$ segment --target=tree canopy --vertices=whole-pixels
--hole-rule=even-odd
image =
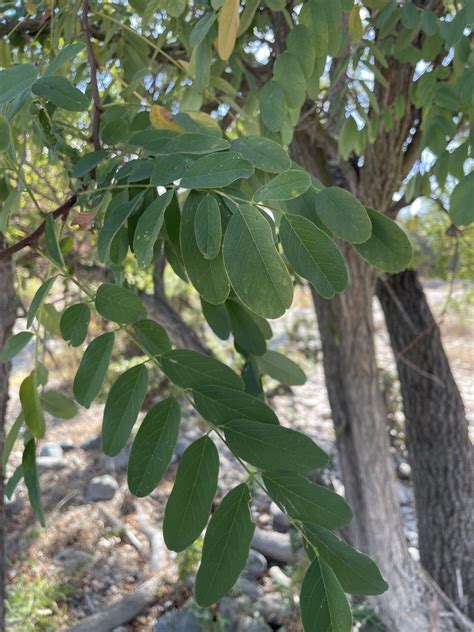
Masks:
[[[34,509],[43,522],[35,456],[37,441],[45,437],[47,414],[68,418],[81,406],[89,407],[102,388],[116,340],[126,338],[136,345],[136,363],[114,381],[105,403],[102,438],[104,453],[116,456],[128,442],[147,393],[150,367],[157,367],[174,384],[174,395],[150,408],[134,437],[128,472],[129,489],[139,497],[151,492],[164,474],[178,436],[181,402],[191,403],[209,427],[185,452],[165,512],[164,539],[173,551],[189,546],[207,526],[195,597],[203,607],[216,602],[233,586],[245,565],[254,529],[249,509],[253,485],[259,485],[286,512],[304,540],[310,563],[300,594],[304,630],[350,631],[351,617],[344,592],[374,595],[388,588],[374,563],[330,532],[350,522],[352,512],[340,496],[312,482],[306,475],[327,462],[326,454],[305,435],[282,426],[266,404],[260,378],[265,373],[289,385],[305,381],[300,368],[266,346],[272,334],[270,322],[291,308],[295,279],[306,279],[321,296],[330,300],[350,283],[343,250],[350,247],[377,270],[402,271],[412,260],[410,241],[393,220],[398,209],[420,195],[443,200],[451,223],[461,228],[474,220],[474,174],[465,172],[473,148],[469,120],[474,104],[474,81],[469,34],[474,15],[473,3],[319,0],[301,2],[240,0],[93,2],[32,1],[3,6],[0,21],[0,228],[12,241],[0,257],[11,256],[31,245],[47,264],[39,267],[41,283],[27,311],[26,330],[10,338],[0,356],[6,362],[35,337],[35,365],[18,390],[23,411],[7,437],[4,459],[21,431],[25,445],[22,464],[9,481],[9,492],[23,477]],[[171,333],[149,317],[135,281],[139,271],[149,271],[161,256],[200,296],[206,321],[219,339],[233,338],[240,360],[232,367],[195,350],[173,348]],[[406,151],[378,158],[398,165],[405,179],[397,199],[377,210],[355,196],[360,167],[368,162],[377,170],[368,149],[396,129]],[[86,346],[74,380],[74,401],[47,387],[48,377],[40,353],[44,335],[61,337],[74,347]],[[289,148],[295,133],[307,130],[326,144],[333,163],[351,186],[326,186],[298,164]],[[228,493],[210,517],[219,467],[213,436],[223,439],[242,465],[242,483]],[[390,85],[399,81],[399,65],[415,79],[409,93],[390,101]],[[107,270],[107,282],[84,282],[76,272],[80,265]],[[59,290],[64,299],[60,312],[47,297]],[[103,318],[102,334],[89,325]]]

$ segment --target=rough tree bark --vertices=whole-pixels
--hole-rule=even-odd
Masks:
[[[418,576],[416,567],[408,552],[402,529],[401,516],[395,489],[395,475],[390,453],[386,423],[386,413],[379,385],[375,353],[372,307],[376,281],[376,272],[365,264],[354,249],[341,243],[349,270],[350,282],[345,292],[328,301],[313,293],[322,343],[324,372],[336,435],[338,451],[346,496],[354,512],[354,518],[349,529],[349,536],[355,546],[371,555],[377,562],[391,589],[373,601],[389,631],[416,632],[429,629],[429,604],[424,605],[424,587]],[[317,160],[322,155],[306,133],[295,135],[292,148],[293,157],[327,186],[336,184],[352,188],[345,177],[327,161]]]
[[[474,542],[471,537],[474,532],[474,489],[473,452],[463,403],[442,344],[441,335],[415,271],[408,270],[396,275],[388,275],[377,283],[377,295],[381,303],[397,364],[406,421],[405,433],[409,459],[412,468],[418,523],[420,556],[422,564],[447,595],[463,610],[474,619]]]
[[[6,340],[10,334],[14,323],[16,312],[16,304],[11,259],[0,260],[0,349],[2,349]],[[4,474],[0,462],[0,630],[5,630],[5,599],[6,595],[5,548],[6,533],[5,520],[4,491]],[[3,452],[5,433],[5,422],[8,397],[8,384],[10,364],[0,364],[0,459]],[[5,247],[4,237],[0,232],[0,251]]]

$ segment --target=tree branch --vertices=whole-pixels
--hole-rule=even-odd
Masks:
[[[0,260],[10,257],[15,253],[27,247],[33,246],[45,232],[46,220],[45,220],[34,230],[35,231],[15,244],[1,251],[0,252]],[[77,200],[77,195],[73,194],[66,202],[51,213],[54,219],[61,218],[65,221],[71,209],[75,204]]]
[[[83,11],[82,20],[84,32],[84,37],[87,49],[87,54],[91,72],[91,88],[94,106],[93,110],[92,125],[92,138],[95,151],[101,149],[100,134],[100,117],[102,110],[97,80],[97,76],[98,64],[94,54],[92,43],[90,26],[89,21],[89,11],[90,9],[89,0],[83,0]]]

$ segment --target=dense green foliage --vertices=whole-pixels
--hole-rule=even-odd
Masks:
[[[208,522],[195,596],[203,607],[216,602],[233,586],[245,564],[254,529],[250,514],[251,490],[258,484],[288,515],[305,540],[311,562],[300,593],[304,630],[350,631],[351,615],[344,592],[373,595],[388,589],[375,565],[329,532],[350,522],[351,510],[339,495],[310,481],[305,475],[326,463],[325,453],[306,436],[282,426],[264,400],[261,373],[288,384],[301,384],[305,377],[295,364],[266,347],[272,331],[266,319],[279,317],[292,305],[295,276],[302,276],[327,300],[350,284],[339,239],[380,270],[401,271],[411,260],[411,248],[406,235],[390,218],[364,205],[342,187],[326,187],[289,158],[288,148],[298,123],[311,108],[323,113],[326,96],[338,84],[341,102],[332,124],[340,128],[337,155],[358,164],[367,146],[416,107],[422,120],[418,142],[429,153],[428,170],[412,168],[407,175],[406,198],[452,188],[451,221],[462,226],[473,220],[472,174],[464,178],[464,164],[471,147],[467,120],[473,106],[474,80],[467,34],[473,15],[472,2],[457,12],[448,3],[436,13],[418,8],[413,2],[332,0],[310,0],[300,3],[225,0],[197,1],[65,2],[29,3],[3,11],[0,56],[0,140],[1,196],[0,229],[15,239],[23,227],[17,210],[28,196],[39,209],[47,199],[44,182],[35,178],[35,171],[55,173],[53,187],[69,207],[47,217],[44,238],[32,243],[49,266],[27,312],[27,329],[8,341],[0,359],[9,360],[35,335],[37,363],[19,388],[23,414],[7,439],[7,450],[22,430],[25,447],[23,461],[8,491],[24,476],[33,508],[43,521],[35,461],[36,441],[46,435],[46,413],[68,416],[76,404],[43,391],[48,379],[38,353],[43,333],[60,335],[74,347],[88,342],[72,387],[77,404],[90,407],[104,383],[116,339],[126,337],[136,344],[138,361],[115,380],[104,406],[103,450],[116,456],[128,442],[147,393],[149,367],[158,367],[175,387],[174,396],[155,405],[143,420],[133,442],[128,475],[130,490],[139,497],[151,493],[167,469],[179,433],[180,403],[190,402],[208,423],[208,432],[185,451],[165,513],[164,538],[170,549],[181,550],[197,539]],[[130,271],[149,270],[163,253],[178,277],[189,282],[201,297],[204,316],[220,339],[232,337],[243,362],[232,368],[196,351],[172,348],[167,332],[148,317]],[[243,466],[244,481],[225,496],[209,521],[219,466],[213,435],[224,440]],[[388,83],[384,73],[392,57],[420,70],[411,94],[380,110],[375,94]],[[80,259],[109,273],[107,283],[82,282],[75,271]],[[65,297],[63,313],[48,311],[48,297],[53,290]],[[103,318],[103,333],[94,338],[89,327],[91,316]],[[87,245],[80,257],[73,244],[78,240]],[[74,227],[65,220],[74,205]]]

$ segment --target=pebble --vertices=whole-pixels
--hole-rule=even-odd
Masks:
[[[260,619],[256,619],[249,616],[244,616],[239,624],[238,631],[241,632],[272,632],[272,628],[264,621]]]
[[[56,443],[46,443],[41,446],[39,453],[39,457],[49,457],[62,458],[64,456],[64,452],[62,446]]]
[[[272,566],[269,571],[269,574],[273,581],[281,587],[286,588],[291,588],[291,580],[283,571],[279,566]]]
[[[269,625],[273,627],[277,627],[284,624],[289,609],[287,600],[283,598],[281,594],[274,594],[268,593],[256,603],[256,608],[261,614]]]
[[[190,610],[172,610],[165,613],[160,617],[155,628],[155,632],[202,632],[203,628],[199,624],[196,614]]]
[[[45,472],[45,471],[61,469],[66,467],[66,462],[64,457],[47,456],[38,456],[36,460],[37,469],[39,473]]]
[[[264,555],[253,549],[250,549],[248,559],[242,575],[245,579],[250,580],[257,580],[261,578],[265,573],[267,571],[268,565],[267,561]]]
[[[261,596],[263,592],[263,588],[259,584],[249,580],[241,576],[236,583],[236,589],[248,597],[253,600]]]
[[[80,445],[81,449],[86,450],[100,450],[101,448],[101,437],[100,435],[96,435],[87,439]]]
[[[63,438],[65,439],[61,440],[60,445],[64,452],[68,452],[74,450],[76,446],[75,445],[74,441],[70,438]]]
[[[269,560],[282,563],[288,563],[293,556],[289,534],[283,534],[273,531],[264,530],[256,527],[251,547],[265,556]]]
[[[187,448],[192,442],[193,441],[189,438],[184,436],[179,438],[176,444],[174,452],[174,456],[175,456],[177,460],[181,459],[184,452]]]
[[[87,488],[86,497],[88,501],[96,502],[99,501],[111,500],[115,495],[119,488],[118,481],[110,475],[106,474],[100,476],[94,477],[89,483]]]
[[[291,523],[287,517],[274,502],[272,502],[269,509],[272,520],[273,528],[277,531],[282,533],[286,533],[290,529]]]
[[[69,548],[65,548],[59,550],[53,557],[54,560],[61,563],[66,569],[72,570],[89,565],[93,558],[93,556],[86,552]]]

